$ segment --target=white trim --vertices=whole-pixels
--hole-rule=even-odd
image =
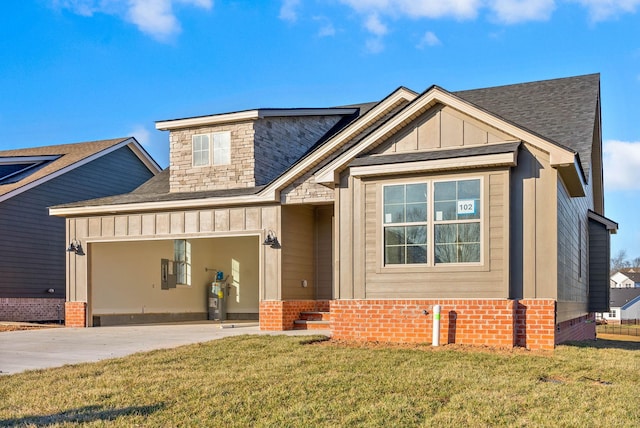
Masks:
[[[609,219],[590,210],[588,210],[587,214],[588,218],[593,220],[605,226],[613,234],[617,233],[618,227],[618,223],[615,222]]]
[[[338,178],[338,172],[346,167],[349,162],[358,155],[393,131],[405,125],[406,121],[439,103],[449,106],[482,122],[524,141],[528,142],[550,154],[550,162],[553,167],[570,164],[577,165],[575,153],[554,144],[515,125],[509,123],[491,114],[477,108],[463,100],[438,88],[434,87],[423,94],[410,105],[356,145],[335,159],[330,163],[318,171],[315,177],[315,182],[328,185],[335,185]]]
[[[417,94],[405,88],[399,88],[367,112],[357,120],[342,130],[328,141],[320,150],[312,154],[283,174],[265,188],[261,193],[276,195],[277,190],[289,184],[336,150],[352,137],[363,130],[373,122],[378,119],[396,105],[403,100],[410,102],[416,98]]]
[[[486,217],[489,211],[487,206],[490,195],[485,193],[485,176],[470,175],[462,177],[439,177],[429,178],[423,177],[383,182],[379,183],[379,194],[380,202],[378,206],[380,216],[379,231],[381,239],[376,241],[376,251],[380,250],[377,269],[380,272],[392,272],[398,270],[427,271],[432,272],[453,267],[468,267],[473,268],[484,267],[486,259],[485,254],[489,238],[485,233]],[[468,181],[469,180],[478,180],[480,184],[480,192],[479,196],[480,206],[479,218],[458,220],[437,220],[434,215],[435,199],[435,183]],[[480,260],[476,262],[466,262],[436,263],[435,258],[436,247],[435,230],[437,225],[450,224],[470,224],[475,223],[480,224],[479,231]],[[406,185],[409,184],[427,184],[427,221],[416,222],[385,223],[384,214],[384,189],[389,186]],[[402,227],[424,225],[427,229],[427,263],[410,263],[386,264],[385,259],[385,228],[398,226]]]
[[[136,155],[147,153],[143,150],[142,150],[135,138],[131,137],[84,158],[72,164],[58,170],[39,179],[24,185],[0,196],[0,203],[15,196],[38,186],[46,182],[62,175],[119,149],[125,146],[132,145],[137,149],[135,150],[132,149]],[[147,167],[150,167],[148,163],[141,159]],[[159,165],[155,174],[160,171]],[[147,154],[146,159],[151,160]],[[61,158],[62,158],[69,155],[62,155]],[[158,165],[153,162],[154,165]]]
[[[350,167],[350,175],[356,177],[392,175],[415,172],[447,170],[464,169],[491,166],[516,166],[517,154],[515,152],[509,153],[473,156],[457,158],[411,162],[403,163]]]
[[[245,196],[222,197],[217,197],[198,199],[163,201],[110,205],[88,206],[64,208],[49,208],[49,215],[60,216],[83,216],[97,214],[109,214],[165,210],[212,207],[234,205],[266,203],[271,202],[278,202],[275,199],[260,195],[243,195]]]
[[[403,100],[408,101],[414,100],[417,94],[405,88],[399,88],[363,115],[332,138],[318,151],[312,154],[293,167],[255,195],[182,200],[135,203],[128,203],[113,205],[90,206],[66,208],[50,208],[48,214],[58,216],[83,216],[95,214],[105,214],[172,209],[196,208],[242,204],[254,204],[279,202],[279,195],[278,190],[293,181],[338,148],[355,134],[364,129],[387,112],[394,106]],[[348,110],[355,113],[355,108],[347,109],[330,109],[334,111]],[[166,122],[158,122],[156,128],[163,129],[159,125]],[[174,129],[173,126],[165,129]],[[306,109],[310,112],[314,109]],[[253,113],[259,110],[252,110]]]
[[[6,164],[27,163],[41,162],[58,159],[61,155],[41,155],[39,156],[0,156],[0,164]]]
[[[156,122],[156,129],[161,130],[170,130],[198,126],[202,126],[229,123],[241,121],[254,120],[267,117],[286,117],[309,116],[332,115],[344,115],[356,113],[357,108],[303,108],[299,109],[257,109],[238,112],[203,116],[190,118],[160,121]]]

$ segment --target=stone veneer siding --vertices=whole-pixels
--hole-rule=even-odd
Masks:
[[[313,182],[313,173],[307,173],[296,180],[282,191],[281,192],[281,203],[285,204],[308,203],[313,203],[334,202],[334,190],[323,185]]]
[[[254,122],[255,138],[255,171],[256,185],[265,185],[281,174],[298,160],[339,121],[343,116],[332,116],[271,117]]]
[[[189,128],[171,131],[170,136],[170,192],[188,192],[231,189],[252,187],[266,184],[281,174],[304,154],[343,117],[341,116],[311,116],[307,117],[275,117],[220,125]],[[200,134],[206,134],[229,131],[231,138],[231,163],[227,165],[214,165],[194,167],[192,159],[192,136]]]
[[[65,315],[64,310],[65,302],[65,298],[0,298],[0,321],[14,321],[18,322],[35,321],[55,321],[64,320]]]
[[[187,192],[255,187],[256,183],[254,172],[255,161],[254,146],[254,125],[253,120],[226,125],[192,128],[170,131],[170,192]],[[231,136],[231,163],[227,165],[214,165],[194,167],[192,160],[192,136],[200,134],[204,134],[229,131]]]

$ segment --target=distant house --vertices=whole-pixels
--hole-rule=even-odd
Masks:
[[[64,319],[66,256],[65,250],[71,244],[69,236],[74,236],[73,231],[67,231],[64,219],[49,216],[48,207],[54,205],[103,196],[128,193],[159,172],[160,168],[134,138],[119,138],[110,140],[0,151],[0,320],[19,321],[44,321]]]
[[[605,320],[609,323],[620,323],[629,320],[640,320],[640,287],[636,288],[612,288],[610,292],[610,310],[607,312],[599,313],[597,318]]]
[[[612,288],[631,288],[640,287],[640,268],[626,268],[620,270],[611,276],[610,284]]]
[[[206,299],[218,285],[224,292],[227,318],[258,318],[263,330],[284,330],[321,323],[337,339],[369,341],[428,342],[432,339],[435,309],[441,307],[440,330],[442,343],[549,349],[566,340],[595,339],[595,314],[609,309],[609,236],[618,226],[604,214],[599,74],[456,92],[433,85],[420,94],[401,86],[379,102],[326,108],[257,109],[156,122],[156,128],[170,132],[170,168],[127,195],[54,206],[50,214],[67,218],[68,237],[80,241],[89,258],[70,253],[67,262],[67,324],[85,326],[115,323],[207,318],[207,310],[219,302]],[[227,282],[214,285],[220,270]]]

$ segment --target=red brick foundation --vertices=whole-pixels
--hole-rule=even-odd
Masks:
[[[474,300],[462,299],[458,300],[343,300],[332,302],[332,337],[336,339],[417,343],[432,342],[433,310],[434,305],[441,305],[440,333],[440,344],[453,343],[502,347],[514,347],[514,302],[510,300]]]
[[[329,311],[331,301],[315,300],[296,300],[294,301],[264,301],[260,302],[259,315],[260,330],[275,331],[292,330],[294,326],[294,321],[299,319],[300,313],[306,311]]]
[[[65,325],[68,327],[86,327],[86,309],[87,305],[86,302],[65,302]]]
[[[449,300],[340,300],[331,302],[332,326],[332,338],[348,340],[428,343],[432,342],[433,308],[437,304],[441,306],[440,337],[440,344],[452,343],[507,348],[521,346],[531,349],[554,349],[554,337],[555,302],[551,300],[528,300],[518,301],[503,299],[453,299]]]
[[[596,331],[595,314],[591,313],[591,314],[556,324],[555,343],[558,344],[568,341],[595,340],[596,338]]]
[[[509,348],[517,346],[533,350],[553,350],[556,344],[569,340],[595,339],[595,322],[593,314],[555,325],[556,303],[553,299],[526,299],[520,300],[498,299],[458,299],[428,300],[408,299],[404,300],[345,300],[323,301],[304,300],[294,301],[264,301],[260,303],[260,329],[278,331],[293,329],[294,322],[303,311],[330,310],[332,337],[339,340],[374,341],[405,343],[431,343],[433,335],[433,305],[441,305],[440,332],[440,343]]]
[[[553,349],[555,344],[555,312],[556,310],[555,301],[551,299],[523,299],[516,302],[516,311],[515,324],[516,330],[515,341],[515,345],[531,349]]]
[[[0,321],[7,321],[25,322],[32,321],[55,321],[64,320],[65,315],[64,310],[65,300],[60,298],[0,298]]]

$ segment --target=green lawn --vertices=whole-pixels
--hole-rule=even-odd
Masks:
[[[197,345],[139,354],[125,358],[0,377],[0,426],[56,427],[61,426],[189,426],[240,427],[383,426],[387,427],[434,426],[576,426],[639,426],[640,343],[603,340],[572,346],[559,346],[554,353],[502,352],[447,346],[434,349],[429,346],[399,347],[357,347],[322,343],[308,344],[309,338],[278,336],[242,336]]]

